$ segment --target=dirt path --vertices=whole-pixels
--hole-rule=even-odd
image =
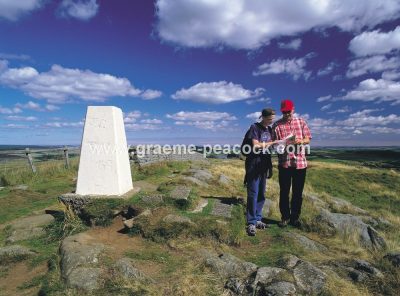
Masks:
[[[32,280],[34,277],[46,274],[47,270],[47,265],[48,264],[44,263],[34,268],[33,269],[27,266],[25,262],[20,262],[9,266],[8,271],[6,276],[0,278],[0,296],[21,295],[37,295],[40,287],[36,287],[28,289],[18,289],[19,286]]]

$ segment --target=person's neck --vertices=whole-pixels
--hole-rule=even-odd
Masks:
[[[290,122],[292,119],[292,117],[288,118],[282,117],[284,118],[282,118],[284,122]]]
[[[260,124],[266,128],[268,127],[268,124],[263,121],[259,122],[262,123]]]

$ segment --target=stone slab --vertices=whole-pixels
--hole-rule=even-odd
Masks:
[[[74,193],[67,193],[60,196],[58,198],[60,202],[69,207],[76,213],[79,214],[84,206],[93,200],[98,199],[112,198],[127,199],[131,198],[134,194],[138,193],[141,189],[136,187],[122,195],[115,195],[117,196],[109,195],[81,195]]]

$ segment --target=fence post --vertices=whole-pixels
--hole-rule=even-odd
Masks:
[[[69,157],[68,150],[67,146],[64,146],[64,154],[65,162],[65,166],[68,170],[70,168]]]
[[[36,173],[36,167],[34,165],[30,150],[29,148],[26,148],[25,152],[28,159],[28,161],[32,170],[33,173]]]

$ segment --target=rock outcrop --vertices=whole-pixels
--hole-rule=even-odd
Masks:
[[[6,240],[6,243],[9,244],[24,240],[35,238],[39,237],[45,234],[44,228],[55,220],[53,216],[48,214],[39,215],[31,216],[19,219],[14,221],[8,225],[9,229],[9,234]]]
[[[332,213],[327,210],[322,209],[320,213],[316,218],[316,223],[327,228],[333,229],[335,231],[344,236],[350,236],[355,235],[357,240],[361,246],[370,249],[384,249],[386,246],[386,242],[378,233],[373,227],[365,223],[360,217],[349,214]]]
[[[61,261],[61,269],[62,277],[68,287],[86,290],[94,290],[99,288],[101,274],[103,269],[98,265],[100,256],[104,249],[104,245],[93,242],[92,238],[87,233],[80,233],[66,238],[62,242],[60,249]]]

